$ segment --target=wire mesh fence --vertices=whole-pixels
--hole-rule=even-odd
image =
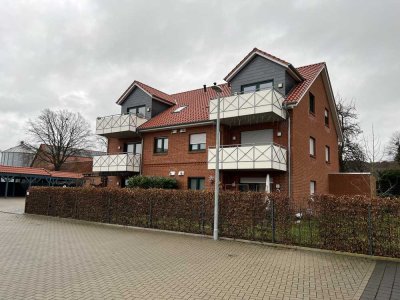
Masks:
[[[382,256],[400,257],[400,199],[390,198],[370,198],[363,196],[345,196],[317,195],[303,201],[291,201],[282,194],[267,194],[259,192],[239,192],[225,191],[220,194],[220,213],[219,232],[223,237],[302,246]],[[26,201],[26,212],[30,213],[99,222],[151,228],[208,235],[213,235],[213,193],[208,191],[199,191],[143,189],[67,188],[32,187]]]

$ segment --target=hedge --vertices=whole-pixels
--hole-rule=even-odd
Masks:
[[[385,256],[400,257],[400,200],[387,198],[370,199],[364,196],[342,196],[318,195],[298,204],[291,202],[283,194],[267,194],[259,192],[239,192],[225,191],[220,193],[220,235],[225,237],[287,244],[350,252]],[[213,211],[214,196],[212,191],[144,189],[76,188],[32,187],[26,200],[25,212],[29,213],[92,221],[211,235],[213,230]]]
[[[167,177],[149,176],[133,176],[128,179],[127,187],[132,188],[140,188],[147,189],[151,188],[168,189],[177,189],[178,187],[178,183],[176,179],[174,178]]]

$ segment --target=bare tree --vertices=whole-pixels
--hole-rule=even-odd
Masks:
[[[365,155],[369,164],[370,168],[370,172],[374,175],[376,175],[376,164],[382,161],[383,157],[384,157],[384,153],[382,150],[382,146],[380,138],[376,134],[374,129],[374,125],[372,125],[371,130],[371,132],[369,136],[364,135],[363,138],[364,149]]]
[[[385,150],[386,154],[399,164],[400,164],[400,131],[395,131],[392,135],[389,142]]]
[[[336,96],[337,102],[337,108],[338,116],[343,136],[343,142],[339,146],[339,159],[340,171],[344,172],[353,171],[364,171],[365,167],[365,156],[362,147],[358,141],[359,136],[362,132],[362,131],[358,123],[358,116],[354,101],[347,101],[339,95]]]
[[[99,151],[106,152],[107,152],[108,148],[108,139],[105,137],[99,135],[95,135],[94,138],[94,143],[96,147]]]
[[[34,144],[38,144],[39,146],[30,145],[37,150],[37,155],[44,161],[52,164],[55,170],[59,170],[69,157],[78,155],[82,150],[90,147],[92,143],[89,123],[78,113],[74,113],[66,110],[53,111],[49,109],[44,109],[37,119],[29,120],[28,125],[28,133],[31,137]],[[40,147],[41,143],[44,146]]]

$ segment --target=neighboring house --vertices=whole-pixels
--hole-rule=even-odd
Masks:
[[[0,152],[0,165],[6,166],[27,167],[31,166],[33,160],[35,156],[35,151],[24,143],[22,140],[19,145],[16,146]]]
[[[102,155],[105,153],[100,151],[84,150],[79,150],[76,154],[68,158],[64,164],[61,167],[60,171],[72,172],[75,173],[88,174],[92,173],[93,157],[97,155]],[[43,168],[47,170],[54,171],[54,165],[44,159],[45,156],[40,154],[41,152],[48,151],[48,145],[41,144],[33,160],[31,166],[37,168]]]
[[[221,148],[220,153],[221,187],[225,189],[281,191],[299,199],[311,193],[329,193],[328,174],[339,172],[338,143],[342,140],[333,93],[326,64],[320,63],[295,68],[292,64],[255,48],[224,78],[227,83],[221,84]],[[172,94],[167,94],[135,80],[117,101],[121,108],[121,114],[97,118],[96,133],[108,138],[108,155],[94,156],[93,171],[102,176],[108,176],[108,186],[124,186],[127,178],[136,174],[176,177],[181,189],[210,189],[214,186],[215,150],[215,126],[217,102],[217,94],[210,88],[194,90]]]

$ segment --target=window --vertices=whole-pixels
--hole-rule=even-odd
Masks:
[[[131,107],[127,109],[127,112],[133,114],[140,116],[145,116],[146,108],[144,105],[143,106],[139,106]]]
[[[316,192],[316,181],[310,181],[310,195],[314,195]]]
[[[325,159],[328,164],[330,161],[330,148],[329,146],[325,146]]]
[[[181,106],[177,108],[172,112],[175,113],[179,113],[180,112],[188,106]]]
[[[141,154],[142,152],[142,144],[140,143],[129,143],[124,145],[124,152],[136,154]]]
[[[315,157],[316,155],[316,142],[315,138],[311,137],[310,136],[309,144],[309,148],[310,156],[311,156]]]
[[[329,113],[328,109],[325,109],[324,114],[324,116],[325,126],[329,127]]]
[[[241,90],[244,93],[249,93],[261,90],[268,89],[273,87],[273,81],[271,80],[269,81],[267,81],[250,84],[246,85],[242,85]]]
[[[168,138],[166,137],[161,137],[159,138],[155,138],[154,147],[154,153],[167,153],[168,151]]]
[[[192,134],[190,135],[189,150],[192,151],[205,150],[206,148],[206,133],[202,133],[198,134]]]
[[[313,94],[311,93],[309,93],[309,112],[313,114],[315,114],[315,98]]]
[[[204,177],[200,178],[201,177],[197,178],[189,178],[188,181],[188,188],[191,190],[204,190],[205,186],[205,179]]]

